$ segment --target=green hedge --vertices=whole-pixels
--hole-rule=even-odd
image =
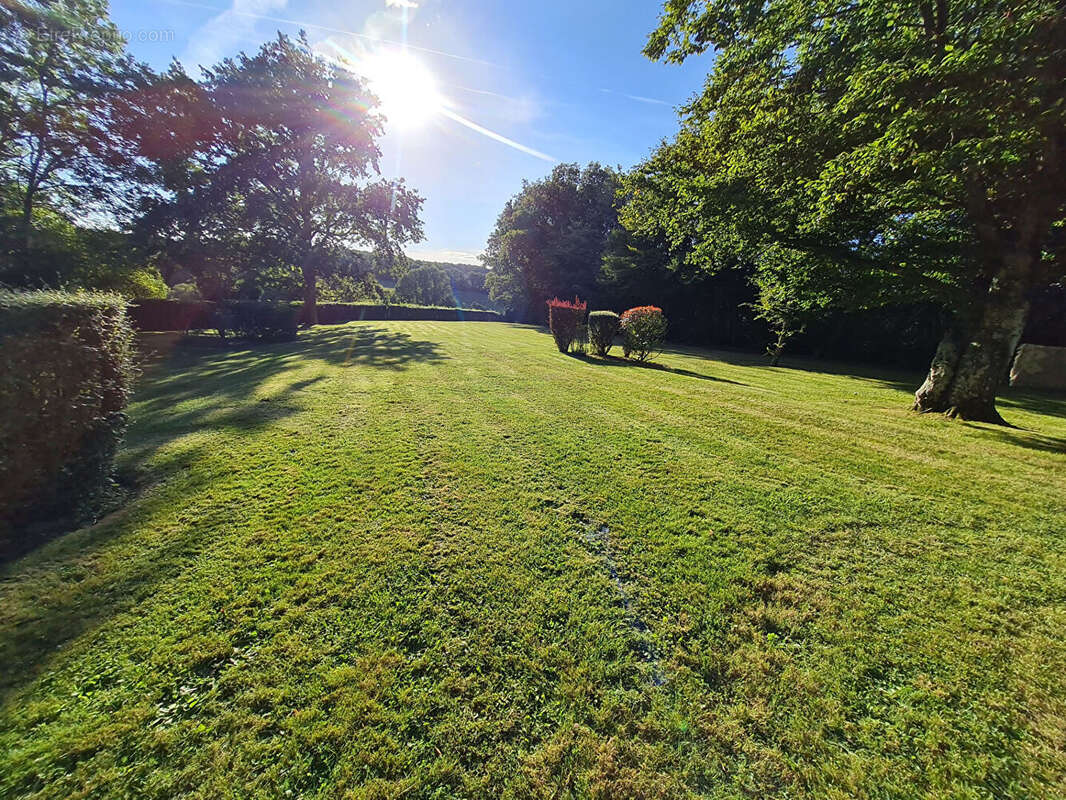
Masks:
[[[130,304],[130,315],[135,329],[146,332],[179,331],[215,329],[219,309],[241,306],[243,317],[247,317],[251,308],[259,305],[274,308],[268,305],[244,302],[218,304],[205,301],[152,300],[137,300]],[[401,304],[319,303],[317,308],[318,324],[339,324],[360,320],[493,321],[501,321],[504,317],[492,311],[443,307],[414,306]],[[293,303],[291,307],[300,308],[300,303]]]
[[[613,344],[614,339],[620,329],[620,316],[612,311],[594,311],[589,313],[588,322],[589,340],[596,354],[601,357],[606,357]]]
[[[114,454],[126,427],[125,411],[134,373],[132,348],[133,333],[126,314],[126,300],[116,294],[0,291],[0,549],[6,551],[15,545],[13,537],[16,526],[38,516],[54,516],[91,504],[110,483]]]
[[[258,341],[290,341],[297,337],[299,307],[287,303],[275,304],[256,302],[237,301],[219,304],[210,323],[224,339],[231,333],[237,338]]]
[[[318,320],[319,324],[339,324],[356,320],[461,321],[502,321],[502,315],[492,311],[445,307],[419,306],[400,304],[318,303],[317,308]]]
[[[203,301],[193,301],[162,299],[140,299],[132,302],[129,307],[129,315],[133,325],[138,330],[151,332],[201,330],[214,327],[213,323],[216,307],[214,303]]]

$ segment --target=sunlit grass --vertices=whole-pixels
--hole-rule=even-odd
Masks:
[[[502,324],[410,322],[316,328],[293,343],[239,351],[185,348],[147,371],[122,464],[149,483],[137,501],[102,525],[63,537],[0,572],[0,796],[9,797],[817,797],[1054,797],[1063,790],[1066,682],[1066,402],[1028,394],[1007,399],[1002,410],[1018,429],[1004,430],[912,415],[906,408],[917,377],[812,363],[770,369],[757,357],[670,351],[655,369],[563,357],[541,331]]]

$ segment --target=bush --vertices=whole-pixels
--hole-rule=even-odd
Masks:
[[[612,346],[614,338],[618,332],[620,321],[619,315],[610,311],[594,311],[589,313],[588,322],[588,335],[589,341],[595,353],[601,357],[605,357]]]
[[[667,323],[660,308],[653,306],[640,306],[628,310],[623,313],[620,320],[620,326],[623,336],[623,352],[626,357],[635,356],[637,360],[644,361],[660,351],[665,338]]]
[[[188,302],[200,302],[202,298],[198,288],[195,284],[186,282],[177,284],[169,288],[165,299],[170,300]]]
[[[134,328],[140,331],[152,332],[200,330],[214,326],[215,312],[215,304],[209,302],[166,299],[139,299],[129,305],[129,315]]]
[[[583,321],[587,304],[576,298],[572,301],[566,301],[554,298],[547,303],[549,310],[549,326],[557,347],[561,353],[567,353],[576,336],[579,327]]]
[[[53,516],[72,511],[86,511],[112,484],[113,458],[126,426],[125,410],[133,378],[133,332],[126,316],[126,300],[119,295],[44,291],[21,293],[0,290],[0,521],[0,549],[7,551],[19,544],[10,539],[14,526],[40,516]]]
[[[298,329],[299,307],[289,304],[276,304],[247,301],[236,301],[223,304],[217,311],[211,327],[215,327],[222,339],[231,334],[238,338],[260,341],[290,341],[296,338]]]

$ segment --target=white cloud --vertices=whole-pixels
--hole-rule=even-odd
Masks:
[[[476,265],[481,265],[478,252],[460,250],[440,249],[410,249],[406,251],[408,258],[423,260]]]
[[[231,7],[213,17],[190,36],[186,50],[180,59],[187,69],[195,73],[197,66],[211,66],[238,50],[248,47],[256,47],[263,37],[256,35],[257,24],[262,15],[284,9],[289,0],[232,0]]]

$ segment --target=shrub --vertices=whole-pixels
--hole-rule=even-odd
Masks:
[[[21,293],[0,290],[0,521],[0,549],[6,551],[17,544],[9,537],[15,526],[36,517],[89,509],[111,484],[113,457],[126,427],[125,409],[133,380],[133,332],[126,316],[126,300],[119,295],[44,291]]]
[[[128,310],[131,321],[136,330],[150,332],[200,330],[214,326],[215,312],[215,304],[210,302],[167,299],[140,299],[131,303]]]
[[[637,360],[644,361],[660,351],[665,338],[667,323],[660,308],[653,306],[642,306],[629,309],[622,314],[620,321],[620,326],[623,336],[623,352],[626,357],[635,356]]]
[[[213,325],[218,331],[219,335],[224,338],[231,334],[239,338],[260,341],[290,341],[296,338],[298,327],[299,307],[291,304],[276,304],[248,301],[236,301],[223,304],[216,313]]]
[[[594,311],[589,313],[588,322],[588,337],[591,345],[598,356],[605,357],[613,345],[613,341],[619,329],[620,319],[616,313],[609,311]]]
[[[579,327],[583,320],[587,304],[575,297],[574,301],[566,301],[555,298],[548,301],[549,315],[549,327],[560,353],[567,353],[576,336]]]
[[[166,297],[169,300],[189,302],[197,302],[203,300],[198,288],[195,284],[186,282],[177,284],[169,288]]]

